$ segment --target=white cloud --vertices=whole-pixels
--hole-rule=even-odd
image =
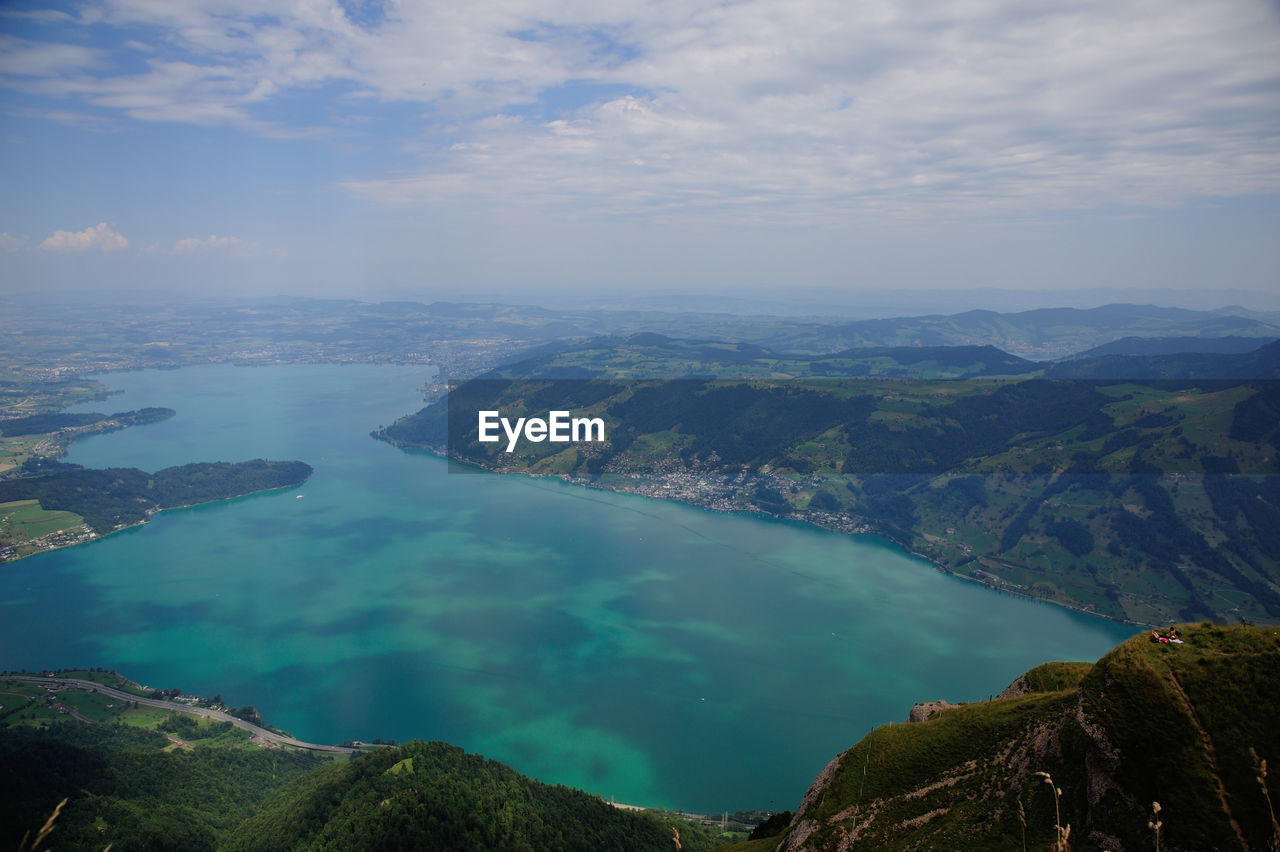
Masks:
[[[111,129],[119,125],[119,120],[113,116],[107,116],[79,111],[50,109],[39,110],[26,107],[10,109],[8,115],[26,118],[38,118],[91,131],[103,131]]]
[[[613,68],[594,67],[595,77],[651,92],[589,104],[565,120],[469,124],[467,138],[416,174],[348,181],[346,187],[388,201],[420,201],[454,196],[544,203],[597,212],[672,216],[714,207],[720,215],[803,221],[850,216],[1001,215],[1028,209],[1175,205],[1195,197],[1280,191],[1280,111],[1280,45],[1275,19],[1257,4],[1150,3],[1141,1],[1059,7],[1006,3],[880,4],[747,2],[694,10],[685,22],[636,18],[624,30],[637,38],[638,55]]]
[[[176,254],[189,254],[213,250],[234,251],[245,249],[246,245],[238,237],[220,237],[216,235],[211,235],[205,239],[192,237],[180,239],[174,245],[172,251]]]
[[[111,229],[104,221],[97,225],[78,232],[72,232],[59,230],[39,244],[38,249],[65,252],[82,252],[94,248],[105,251],[124,250],[128,245],[128,239]]]
[[[26,237],[15,237],[6,232],[0,232],[0,252],[10,253],[16,251],[22,247],[26,241]]]
[[[64,12],[53,10],[32,10],[0,9],[0,17],[12,19],[42,23],[69,23],[75,20],[72,16]]]
[[[14,44],[7,85],[142,120],[235,126],[255,134],[283,137],[355,132],[361,112],[381,104],[419,103],[421,165],[396,175],[365,174],[342,183],[379,202],[529,204],[582,213],[636,216],[718,215],[809,223],[825,218],[1002,215],[1033,209],[1176,206],[1200,197],[1280,192],[1280,21],[1258,0],[1083,0],[1069,4],[1028,4],[1019,0],[916,2],[824,0],[602,4],[580,0],[499,0],[474,6],[408,1],[351,16],[335,0],[199,0],[178,4],[141,0],[104,0],[81,8],[81,19],[119,28],[130,71],[103,73],[100,52],[72,45]],[[327,109],[277,109],[296,95],[328,94]],[[143,70],[137,70],[139,33],[153,34]]]
[[[100,50],[77,45],[37,42],[0,34],[0,75],[12,77],[43,78],[65,74],[99,66],[105,60],[105,53]]]

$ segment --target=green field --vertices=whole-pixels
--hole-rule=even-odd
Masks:
[[[91,681],[109,686],[115,689],[143,697],[149,697],[153,692],[113,671],[86,669],[74,669],[57,672],[59,676],[68,678]]]
[[[51,511],[42,509],[37,500],[22,500],[0,504],[0,542],[8,539],[25,540],[77,526],[84,521],[80,516],[70,512],[57,510]]]
[[[95,400],[105,400],[111,392],[109,388],[95,380],[78,378],[62,379],[33,379],[11,365],[0,367],[0,420],[56,412],[74,404]],[[0,477],[22,465],[32,454],[37,445],[47,441],[58,442],[58,438],[48,435],[24,435],[15,437],[0,436]],[[51,455],[61,455],[60,450]],[[38,455],[50,455],[43,451]]]
[[[33,447],[44,437],[27,435],[15,437],[0,437],[0,475],[19,467],[30,457]]]
[[[77,688],[68,688],[51,691],[42,685],[20,682],[0,676],[0,727],[43,727],[73,718],[71,710],[96,724],[112,726],[117,725],[161,732],[170,738],[171,746],[180,742],[182,747],[209,746],[239,749],[257,749],[250,742],[251,734],[224,721],[211,720],[176,710],[143,706],[132,706],[132,702]],[[59,672],[60,677],[93,680],[123,689],[129,682],[114,672],[94,672],[87,669]]]
[[[25,546],[34,539],[54,533],[77,528],[84,522],[83,517],[68,511],[50,511],[42,509],[38,500],[21,500],[0,504],[0,548],[12,548],[21,556],[30,550]]]

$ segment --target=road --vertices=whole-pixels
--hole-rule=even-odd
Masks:
[[[309,743],[278,734],[222,711],[196,707],[170,701],[142,697],[91,681],[68,678],[54,678],[8,675],[0,679],[57,687],[82,689],[125,701],[135,702],[140,705],[160,708],[230,723],[236,727],[276,744],[319,752],[348,754],[359,752],[356,748]]]

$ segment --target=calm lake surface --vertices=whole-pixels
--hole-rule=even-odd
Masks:
[[[174,419],[79,441],[65,460],[89,466],[135,466],[148,471],[193,461],[300,458],[316,470],[301,488],[159,514],[144,526],[89,544],[0,566],[0,668],[108,666],[150,685],[255,705],[269,722],[309,741],[440,739],[508,763],[527,774],[631,803],[705,811],[794,808],[822,765],[880,723],[903,720],[916,700],[985,700],[1031,666],[1052,659],[1094,660],[1134,630],[950,579],[880,538],[842,536],[796,525],[514,476],[448,473],[444,461],[372,440],[368,432],[421,407],[422,367],[325,366],[217,367],[111,374],[100,379],[123,393],[79,410],[116,411],[155,405],[177,409]]]

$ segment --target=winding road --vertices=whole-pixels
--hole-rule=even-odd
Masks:
[[[22,682],[52,687],[75,688],[98,693],[125,701],[135,702],[140,705],[160,708],[230,723],[236,727],[277,745],[286,745],[296,748],[320,752],[349,754],[361,751],[357,748],[309,743],[278,734],[222,711],[192,706],[170,701],[143,697],[91,681],[69,678],[53,678],[11,675],[5,675],[0,680]]]

